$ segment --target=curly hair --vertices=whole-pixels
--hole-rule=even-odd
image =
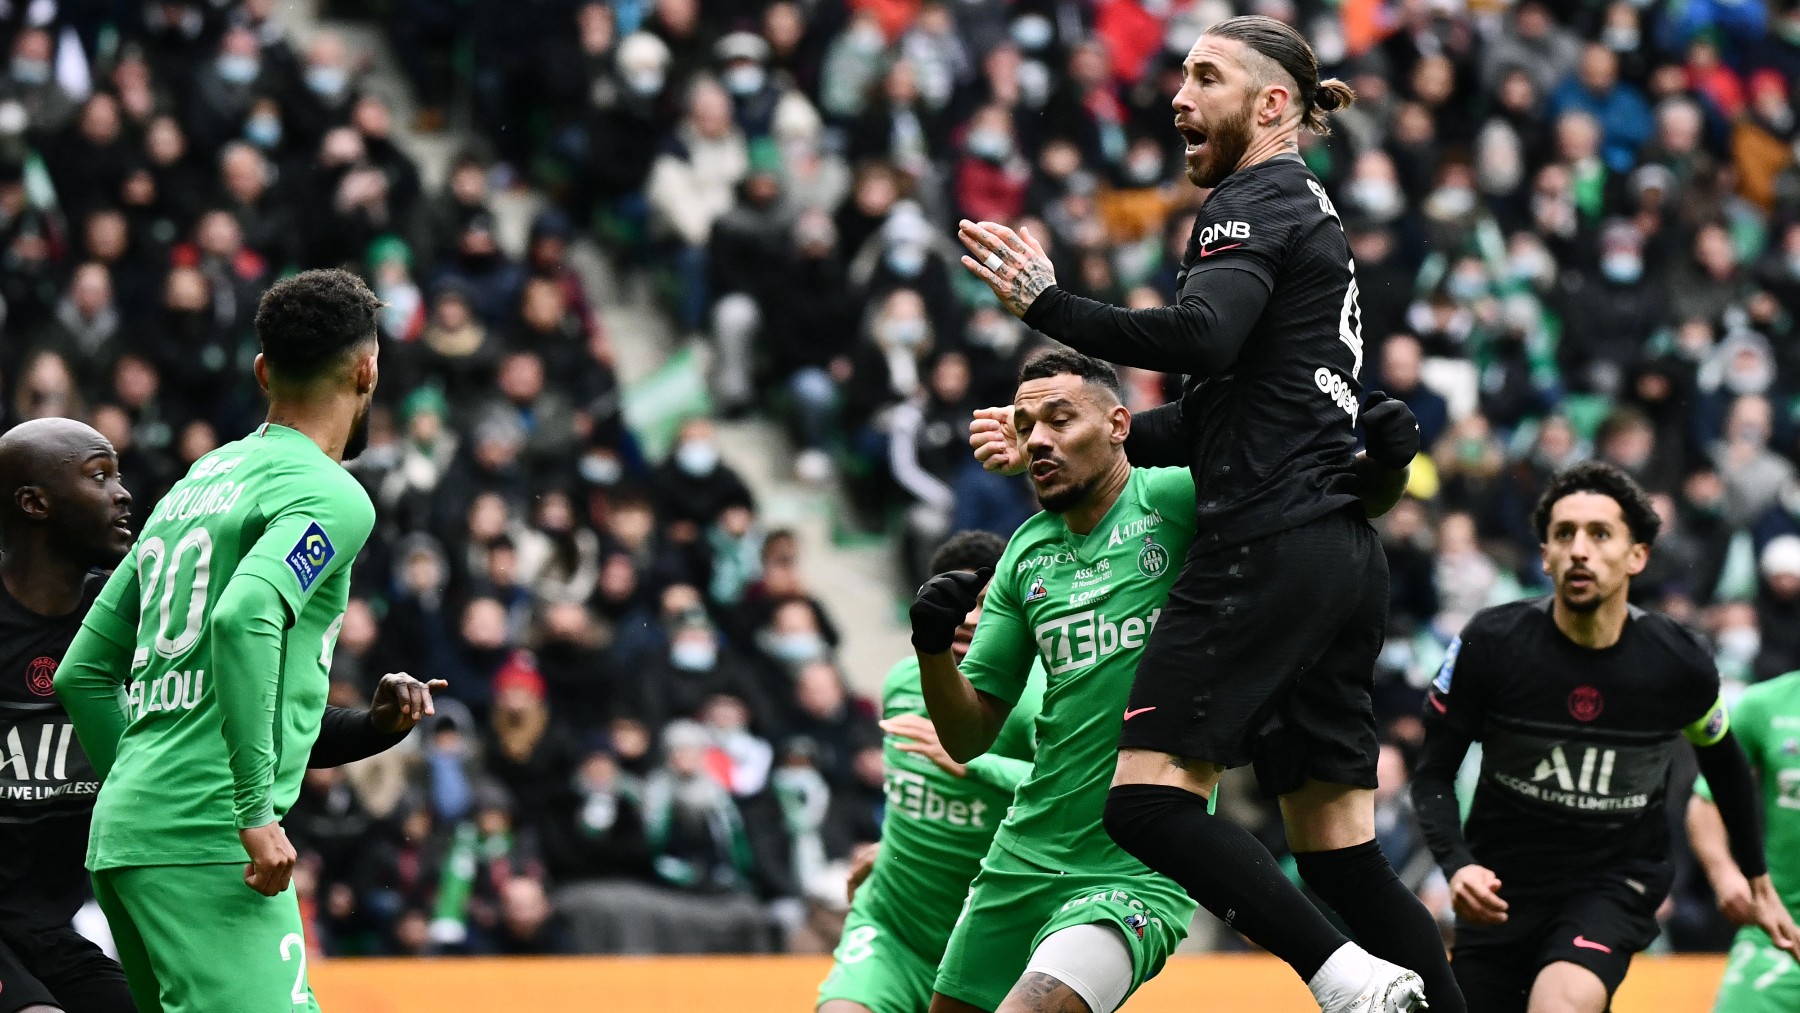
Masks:
[[[966,530],[954,534],[939,547],[930,560],[929,569],[934,574],[965,570],[972,571],[995,567],[1006,547],[1006,540],[991,532],[983,530]]]
[[[1654,509],[1649,496],[1639,483],[1623,470],[1607,462],[1590,460],[1572,466],[1554,476],[1539,500],[1532,514],[1533,527],[1541,543],[1547,542],[1551,514],[1556,503],[1569,495],[1586,492],[1609,497],[1619,505],[1633,540],[1646,545],[1653,543],[1660,529],[1661,519]]]
[[[273,372],[289,380],[304,381],[317,377],[347,349],[376,340],[376,314],[383,304],[357,275],[338,269],[309,270],[277,282],[263,295],[254,321],[263,354]]]
[[[1115,369],[1108,363],[1067,348],[1058,347],[1034,355],[1023,363],[1018,375],[1018,383],[1062,375],[1073,375],[1089,383],[1095,383],[1109,390],[1116,399],[1123,401],[1123,389]]]

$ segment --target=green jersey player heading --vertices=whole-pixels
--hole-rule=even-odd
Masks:
[[[354,274],[331,270],[306,272],[274,285],[263,298],[255,321],[262,348],[253,369],[271,404],[266,424],[199,459],[150,514],[135,549],[111,576],[55,676],[55,687],[102,782],[93,818],[87,862],[140,1010],[318,1008],[305,981],[305,948],[297,899],[288,888],[297,855],[278,822],[295,800],[323,716],[331,656],[347,603],[350,567],[375,523],[372,503],[340,463],[366,445],[365,421],[378,379],[377,298]]]

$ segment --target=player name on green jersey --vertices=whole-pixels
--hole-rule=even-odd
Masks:
[[[1013,809],[996,836],[996,845],[1048,869],[1100,874],[1155,875],[1111,841],[1102,824],[1104,804],[1116,762],[1119,736],[1137,664],[1194,535],[1195,491],[1187,470],[1135,468],[1109,512],[1087,536],[1072,534],[1061,516],[1042,512],[1025,522],[1012,537],[989,587],[981,621],[961,670],[977,689],[1008,702],[1019,698],[1033,661],[1040,658],[1047,673],[1034,770],[1016,792]],[[1164,914],[1191,918],[1193,908]]]
[[[269,425],[200,459],[152,511],[136,546],[110,579],[84,624],[103,641],[129,650],[129,672],[115,672],[124,685],[124,729],[97,800],[89,846],[89,868],[243,861],[238,829],[284,814],[296,797],[325,706],[331,657],[348,597],[349,568],[374,524],[373,506],[357,481],[305,435],[281,426]],[[265,581],[286,608],[269,625],[280,634],[279,650],[269,650],[270,670],[254,669],[218,646],[222,637],[239,631],[216,629],[212,613],[234,578]],[[225,682],[264,695],[250,702],[258,720],[231,728],[217,688]],[[258,757],[259,782],[247,792],[233,771],[248,753]],[[84,744],[95,725],[81,727]]]

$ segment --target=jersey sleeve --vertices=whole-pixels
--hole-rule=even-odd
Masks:
[[[1179,527],[1192,528],[1197,514],[1197,495],[1191,470],[1185,468],[1144,468],[1148,499],[1162,515],[1165,523],[1171,523]]]
[[[1677,625],[1674,636],[1679,640],[1675,650],[1688,664],[1687,677],[1673,703],[1682,722],[1682,734],[1696,747],[1712,746],[1722,740],[1731,728],[1731,714],[1721,696],[1721,680],[1711,655],[1692,632]]]
[[[288,608],[290,618],[298,616],[312,596],[333,572],[351,564],[370,534],[375,520],[373,506],[363,488],[345,473],[298,489],[294,495],[270,504],[267,525],[238,563],[233,579],[246,575],[258,577],[272,586]]]
[[[1482,638],[1471,624],[1448,645],[1442,662],[1428,689],[1424,714],[1427,725],[1442,722],[1472,740],[1479,738],[1479,688],[1478,661],[1465,658],[1465,636],[1478,641]]]
[[[1286,258],[1299,217],[1289,208],[1294,199],[1262,179],[1245,178],[1213,190],[1197,213],[1182,291],[1184,296],[1190,287],[1205,285],[1204,273],[1227,268],[1253,273],[1272,291]]]
[[[1036,657],[1035,642],[1025,618],[1022,603],[1017,592],[1015,555],[1010,550],[1002,557],[987,590],[987,595],[969,652],[959,667],[961,672],[977,690],[1015,706],[1025,691],[1032,664]]]
[[[131,552],[116,568],[86,616],[54,677],[55,692],[69,714],[83,749],[97,773],[103,780],[116,758],[118,743],[129,721],[121,692],[131,670],[140,597],[136,552]]]

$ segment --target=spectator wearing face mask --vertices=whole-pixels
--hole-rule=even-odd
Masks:
[[[1026,190],[1030,180],[1030,165],[1018,154],[1010,115],[1000,106],[987,106],[977,111],[968,123],[962,142],[963,152],[956,169],[956,200],[958,213],[964,218],[976,221],[1010,222],[1023,212]]]
[[[589,744],[560,802],[560,808],[545,836],[545,854],[550,873],[560,882],[594,879],[648,879],[653,875],[639,800],[642,787],[632,775],[622,769],[609,742],[601,738]]]
[[[62,130],[74,117],[78,107],[73,98],[56,78],[54,72],[54,41],[49,31],[39,27],[28,27],[13,37],[10,60],[5,76],[0,79],[0,96],[15,99],[23,106],[26,122],[35,136],[51,136]]]
[[[670,629],[668,648],[662,657],[644,664],[631,711],[650,728],[660,728],[676,718],[697,718],[709,697],[726,693],[744,702],[750,711],[752,729],[776,728],[775,715],[753,673],[737,655],[723,647],[718,632],[702,610],[695,609],[678,616]]]
[[[1795,478],[1793,464],[1771,450],[1773,412],[1770,402],[1763,396],[1746,394],[1738,397],[1732,402],[1722,439],[1713,447],[1712,456],[1724,485],[1724,519],[1735,528],[1750,524],[1775,503],[1782,489]]]
[[[653,474],[652,483],[659,517],[666,524],[670,540],[684,544],[693,543],[728,508],[734,506],[754,506],[750,491],[736,471],[721,461],[716,432],[710,420],[696,417],[682,424],[673,453]]]
[[[1736,399],[1748,395],[1759,396],[1769,394],[1774,387],[1777,374],[1776,360],[1769,341],[1762,335],[1750,330],[1739,329],[1732,331],[1716,344],[1700,363],[1693,380],[1693,397],[1689,407],[1690,430],[1702,446],[1710,445],[1723,434],[1728,414]]]
[[[900,289],[910,290],[923,299],[930,324],[941,340],[954,341],[962,322],[958,301],[951,286],[950,268],[956,264],[955,254],[943,237],[926,219],[920,205],[909,200],[894,204],[879,232],[869,238],[850,263],[850,279],[854,293],[868,304],[879,302]]]
[[[1564,274],[1558,297],[1564,325],[1557,355],[1564,378],[1574,390],[1610,394],[1619,390],[1628,371],[1643,358],[1646,341],[1663,320],[1665,297],[1662,287],[1646,275],[1643,236],[1635,225],[1622,220],[1609,223],[1600,233],[1600,273],[1595,279],[1574,271]]]
[[[665,762],[645,779],[642,806],[654,871],[662,883],[678,888],[709,893],[749,893],[754,890],[756,873],[752,845],[742,817],[728,790],[707,770],[707,755],[712,740],[705,727],[689,719],[668,724],[662,735]]]
[[[798,672],[811,663],[830,660],[833,645],[827,638],[815,604],[807,598],[795,597],[773,603],[766,622],[754,631],[753,638],[762,661],[769,672],[768,683],[773,691],[778,689],[786,696]]]

